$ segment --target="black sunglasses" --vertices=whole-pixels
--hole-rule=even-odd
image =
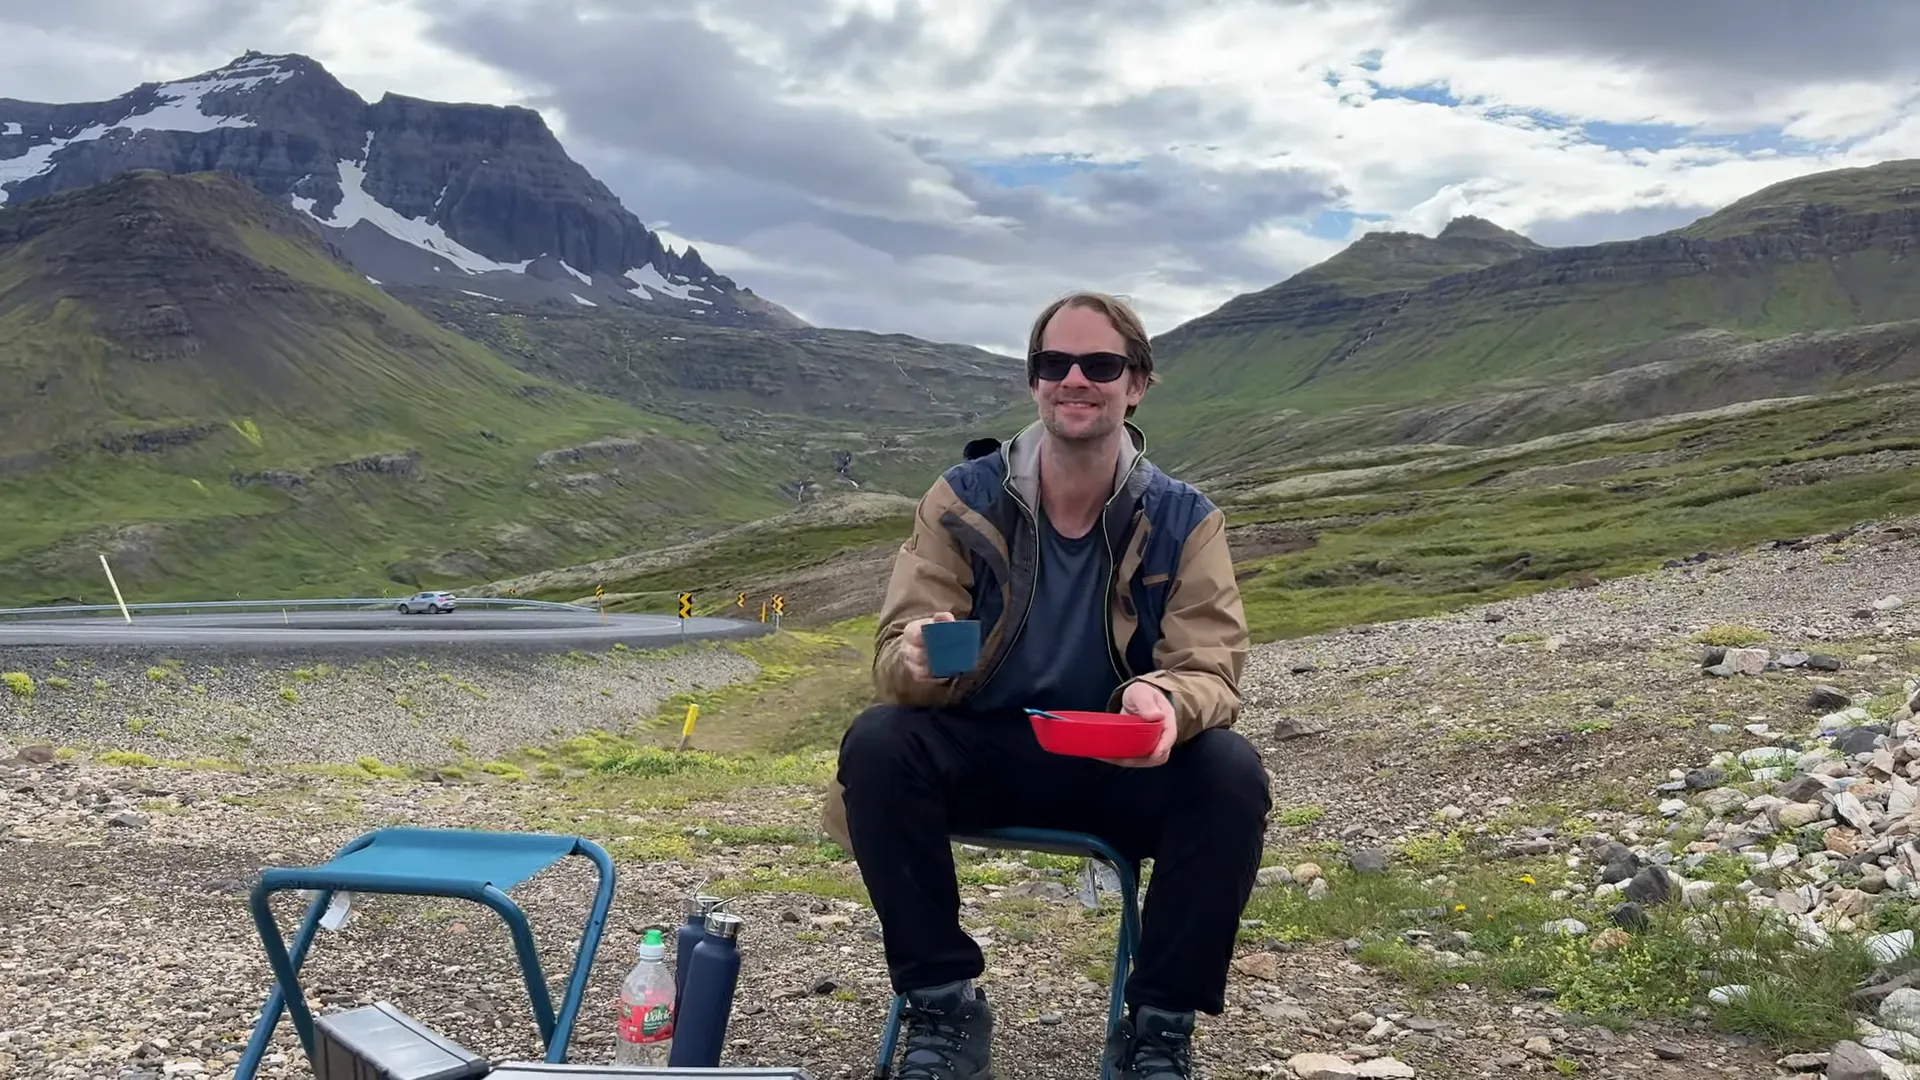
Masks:
[[[1106,352],[1074,354],[1056,350],[1049,350],[1032,354],[1029,359],[1029,370],[1032,377],[1051,382],[1064,380],[1077,362],[1088,381],[1104,383],[1116,380],[1131,367],[1129,358],[1124,355]]]

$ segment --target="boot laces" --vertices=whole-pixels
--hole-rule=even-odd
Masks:
[[[950,1080],[959,1069],[954,1056],[960,1053],[969,1036],[960,1012],[935,1011],[909,1003],[903,1007],[902,1018],[906,1032],[905,1053],[896,1074],[897,1080]]]

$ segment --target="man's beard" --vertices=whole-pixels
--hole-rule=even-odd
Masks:
[[[1069,443],[1096,443],[1110,436],[1118,426],[1117,421],[1104,409],[1089,419],[1085,427],[1076,430],[1068,428],[1058,407],[1069,402],[1059,402],[1045,414],[1044,425],[1049,433],[1059,440]],[[1101,403],[1093,402],[1097,407]]]

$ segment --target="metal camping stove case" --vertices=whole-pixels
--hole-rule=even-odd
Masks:
[[[490,1062],[441,1035],[384,1000],[373,1005],[314,1017],[314,1071],[316,1080],[467,1080],[488,1075]]]

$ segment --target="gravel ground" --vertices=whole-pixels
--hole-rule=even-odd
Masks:
[[[1333,838],[1382,840],[1433,828],[1433,813],[1453,804],[1489,820],[1518,803],[1568,804],[1612,791],[1641,799],[1669,768],[1703,765],[1715,750],[1751,746],[1744,724],[1804,716],[1811,685],[1831,683],[1861,703],[1898,694],[1904,679],[1920,668],[1920,519],[1864,526],[1855,536],[1798,550],[1752,551],[1599,585],[1511,600],[1445,616],[1374,625],[1255,649],[1242,688],[1249,706],[1239,729],[1264,748],[1268,765],[1281,778],[1276,803],[1328,811],[1318,823],[1284,831],[1289,845]],[[1784,671],[1763,679],[1703,680],[1696,634],[1715,626],[1737,626],[1768,634],[1767,647],[1837,654],[1847,660],[1840,672]],[[1889,596],[1905,601],[1890,612],[1873,609]]]
[[[1638,645],[1672,644],[1713,625],[1736,624],[1767,632],[1777,638],[1816,642],[1881,634],[1900,637],[1920,628],[1920,518],[1867,524],[1839,539],[1813,538],[1804,550],[1758,548],[1637,576],[1609,580],[1590,588],[1563,590],[1510,599],[1442,616],[1365,626],[1257,649],[1249,666],[1248,680],[1260,688],[1294,685],[1290,665],[1308,659],[1333,672],[1379,665],[1485,657],[1507,635],[1559,635],[1571,643]],[[1872,611],[1873,603],[1892,594],[1907,602],[1893,612]]]
[[[759,668],[739,653],[715,646],[660,653],[621,650],[553,655],[494,653],[482,657],[396,656],[369,659],[363,656],[240,657],[221,667],[202,656],[188,662],[160,653],[115,652],[96,657],[75,657],[50,649],[10,649],[0,659],[0,671],[25,673],[35,681],[32,696],[22,697],[0,686],[0,734],[23,743],[36,741],[94,751],[118,749],[165,759],[232,758],[245,762],[352,762],[370,756],[388,764],[433,764],[492,759],[519,747],[542,744],[595,729],[618,731],[653,717],[661,703],[676,693],[708,690],[754,677]]]
[[[244,907],[245,885],[262,866],[321,861],[344,840],[385,822],[506,828],[576,828],[609,842],[621,859],[618,895],[575,1038],[575,1061],[608,1059],[612,1000],[642,928],[674,919],[678,898],[711,877],[748,920],[730,1063],[805,1067],[818,1078],[865,1076],[887,1001],[877,928],[850,864],[821,854],[817,784],[766,781],[693,801],[551,783],[455,783],[98,765],[81,758],[0,765],[0,1076],[138,1078],[229,1074],[270,979]],[[1320,805],[1326,816],[1304,827],[1275,823],[1268,846],[1287,853],[1314,839],[1396,836],[1432,826],[1433,811],[1456,804],[1469,827],[1500,829],[1503,810],[1542,800],[1587,807],[1616,789],[1639,801],[1669,772],[1739,746],[1744,717],[1800,714],[1810,677],[1794,670],[1735,680],[1703,677],[1692,633],[1732,622],[1772,634],[1771,648],[1807,647],[1843,658],[1843,669],[1818,676],[1854,694],[1884,694],[1920,663],[1911,647],[1920,601],[1920,529],[1901,533],[1874,529],[1802,551],[1762,551],[1463,613],[1261,647],[1250,664],[1245,732],[1263,748],[1282,806]],[[1533,1039],[1597,1078],[1790,1076],[1763,1049],[1684,1021],[1618,1033],[1573,1023],[1543,1002],[1446,987],[1425,998],[1352,962],[1337,945],[1250,944],[1231,983],[1227,1015],[1203,1019],[1197,1050],[1205,1078],[1289,1077],[1288,1060],[1310,1050],[1395,1058],[1424,1078],[1555,1074]],[[457,904],[381,897],[364,900],[343,930],[323,936],[305,972],[308,994],[329,1007],[389,999],[465,1045],[495,1057],[540,1054],[506,936],[489,913]],[[988,940],[988,990],[1001,1018],[995,1049],[1002,1077],[1092,1076],[1105,991],[1087,969],[1111,939],[1068,897],[1072,878],[991,856],[969,858],[965,925]],[[607,726],[620,711],[593,700],[617,668],[555,665],[538,673],[564,689],[515,689],[490,660],[485,669],[436,664],[433,670],[493,691],[434,730],[504,749],[557,726]],[[344,670],[301,684],[299,708],[338,679],[343,696],[287,724],[271,705],[240,713],[274,720],[254,744],[349,761],[397,726],[389,688]],[[567,968],[591,873],[558,867],[515,890],[532,917],[552,979]],[[0,718],[0,759],[43,735],[126,745],[119,712],[57,711],[38,693],[32,710]],[[358,709],[390,719],[365,721],[345,750],[301,729]],[[284,1022],[265,1076],[309,1075]],[[662,690],[663,670],[641,665],[630,695]],[[676,679],[721,681],[726,668],[686,667]],[[279,680],[255,674],[234,688],[270,695]],[[438,744],[404,733],[388,752]],[[127,664],[106,675],[112,685],[145,673]],[[1887,595],[1907,605],[1858,618]],[[161,724],[198,730],[156,709]]]
[[[291,789],[283,779],[152,769],[102,770],[60,763],[15,769],[5,780],[10,842],[0,852],[0,990],[0,1075],[139,1078],[230,1073],[270,978],[244,906],[246,884],[263,866],[320,861],[337,845],[384,820],[471,827],[525,827],[526,797],[476,785],[425,791],[408,783],[321,778]],[[1566,1026],[1549,1006],[1493,1003],[1477,994],[1445,992],[1423,1001],[1328,946],[1270,946],[1277,960],[1269,979],[1236,974],[1226,1016],[1204,1020],[1198,1046],[1209,1077],[1287,1076],[1277,1067],[1298,1052],[1344,1050],[1380,1017],[1400,1020],[1385,1051],[1433,1076],[1507,1075],[1526,1038],[1545,1037],[1600,1076],[1771,1076],[1758,1059],[1717,1039],[1678,1033],[1688,1059],[1675,1066],[1651,1057],[1644,1040]],[[795,889],[743,893],[732,906],[748,919],[742,945],[749,958],[730,1031],[729,1064],[806,1067],[816,1077],[865,1076],[887,1001],[876,920],[864,905]],[[457,903],[370,896],[341,931],[322,935],[302,976],[309,996],[323,1010],[388,999],[473,1050],[499,1058],[535,1058],[541,1052],[505,933],[489,913]],[[1062,941],[1079,961],[1102,950],[1108,940],[1044,872],[1028,872],[1026,888],[968,887],[967,926],[986,939],[990,970],[983,981],[1001,1016],[995,1045],[1002,1077],[1091,1076],[1105,988],[1064,959]],[[714,872],[738,875],[782,857],[771,845],[712,849],[697,862],[626,862],[575,1040],[574,1061],[609,1060],[612,1002],[643,928],[670,919],[677,900]],[[531,916],[551,980],[567,969],[591,888],[591,871],[558,866],[514,892]],[[262,1076],[310,1076],[284,1021]],[[1047,934],[996,930],[996,911],[1040,912]],[[809,803],[811,788],[758,790],[760,802]],[[286,897],[276,912],[286,927],[299,913]],[[112,824],[130,811],[144,824]]]

